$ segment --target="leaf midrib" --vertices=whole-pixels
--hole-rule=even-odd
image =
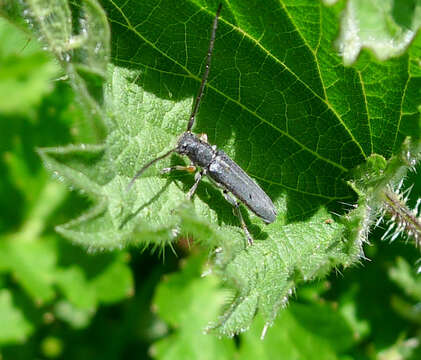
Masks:
[[[214,91],[226,99],[237,105],[258,119],[263,123],[267,124],[279,133],[293,141],[300,147],[311,154],[315,157],[339,169],[344,172],[348,172],[348,169],[334,161],[324,157],[306,146],[289,134],[279,128],[241,103],[221,91],[207,82],[206,86]],[[350,135],[351,139],[355,142],[362,153],[364,157],[365,155],[359,143],[355,139],[345,125],[340,117],[330,105],[306,84],[289,68],[266,49],[255,39],[250,36],[239,28],[221,18],[220,20],[230,26],[235,30],[247,37],[262,49],[265,53],[282,66],[311,92],[316,97],[326,105],[335,115]],[[155,50],[184,70],[189,77],[200,82],[202,79],[192,73],[184,66],[157,47],[140,33],[136,29],[131,23],[122,10],[113,0],[110,0],[111,4],[117,9],[126,22],[126,24],[120,22],[109,18],[109,21],[117,24],[136,34],[139,38]],[[212,15],[206,8],[200,8],[204,11]]]

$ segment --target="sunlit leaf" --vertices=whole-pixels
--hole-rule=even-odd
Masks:
[[[209,81],[194,131],[208,133],[210,143],[223,149],[256,180],[273,200],[278,212],[277,221],[265,227],[256,215],[244,213],[256,245],[246,249],[244,236],[230,206],[219,191],[206,180],[201,183],[193,200],[194,214],[185,205],[186,192],[193,183],[193,175],[180,174],[162,175],[159,169],[169,164],[180,164],[183,160],[175,155],[148,170],[128,193],[127,184],[138,169],[149,160],[173,148],[179,135],[185,130],[193,99],[200,84],[216,2],[142,1],[102,1],[105,12],[92,0],[76,5],[60,6],[52,0],[46,10],[40,1],[28,0],[29,17],[71,77],[70,81],[92,116],[94,129],[100,121],[108,129],[104,144],[42,149],[40,153],[46,166],[60,179],[88,194],[95,202],[94,207],[78,218],[57,228],[63,235],[91,249],[118,248],[127,244],[162,246],[180,235],[192,235],[219,249],[215,257],[215,271],[239,292],[217,327],[218,333],[232,335],[247,328],[258,309],[269,326],[296,286],[301,282],[322,276],[334,267],[350,265],[362,255],[362,243],[376,214],[370,213],[371,199],[365,186],[357,189],[360,207],[345,219],[332,219],[332,213],[345,213],[355,201],[355,194],[346,181],[351,179],[351,169],[369,160],[373,154],[386,160],[400,153],[405,136],[412,136],[418,150],[420,89],[420,36],[415,37],[408,53],[382,63],[364,52],[353,67],[345,67],[333,45],[338,33],[342,4],[330,7],[311,0],[266,2],[264,6],[235,1],[223,5]],[[111,54],[109,58],[108,23],[111,27]],[[404,173],[395,166],[396,174],[389,174],[390,179]]]

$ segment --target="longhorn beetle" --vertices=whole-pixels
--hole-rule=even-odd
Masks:
[[[165,158],[174,152],[181,155],[185,155],[191,160],[191,165],[187,166],[175,166],[163,169],[162,173],[168,173],[174,170],[184,170],[190,172],[195,172],[198,166],[202,169],[195,174],[195,181],[187,196],[190,199],[194,194],[202,177],[207,174],[214,182],[219,187],[223,189],[223,195],[228,202],[233,205],[239,218],[249,244],[251,245],[253,241],[242,216],[239,206],[240,202],[233,198],[231,193],[265,222],[269,224],[275,221],[277,215],[274,205],[269,197],[226,153],[221,150],[217,150],[216,146],[212,146],[208,143],[206,134],[197,135],[191,132],[200,104],[209,72],[217,27],[222,4],[219,4],[213,23],[204,74],[201,83],[188,124],[187,129],[179,138],[176,147],[162,155],[152,160],[145,165],[137,172],[128,185],[127,190],[130,190],[135,181],[145,170],[158,161]]]

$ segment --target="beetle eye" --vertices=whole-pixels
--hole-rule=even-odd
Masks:
[[[181,153],[185,153],[187,148],[187,145],[184,143],[183,143],[179,145],[179,152]]]

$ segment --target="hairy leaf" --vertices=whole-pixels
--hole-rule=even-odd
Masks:
[[[205,56],[217,2],[189,1],[101,1],[111,28],[111,55],[106,74],[109,33],[104,13],[94,0],[86,1],[81,5],[59,6],[57,2],[28,0],[29,13],[51,49],[63,63],[82,101],[107,128],[105,144],[44,149],[40,152],[46,166],[69,185],[81,189],[95,201],[95,206],[80,217],[58,228],[61,234],[92,249],[115,248],[128,243],[162,245],[182,235],[190,234],[212,246],[219,246],[215,255],[215,271],[238,290],[237,296],[216,326],[218,333],[232,335],[247,328],[258,309],[269,327],[297,284],[325,274],[333,267],[352,264],[361,254],[361,243],[373,216],[367,216],[368,206],[364,192],[354,186],[364,205],[342,222],[332,218],[330,211],[345,212],[344,202],[353,202],[355,194],[345,181],[351,177],[350,170],[376,154],[386,159],[399,152],[405,136],[412,136],[419,140],[420,36],[415,39],[408,53],[382,64],[364,52],[354,67],[345,67],[333,47],[343,4],[327,7],[313,0],[291,1],[269,1],[264,4],[235,1],[224,4],[218,29],[209,81],[194,131],[207,133],[210,142],[227,152],[273,199],[279,215],[273,224],[264,227],[259,217],[242,211],[256,244],[245,249],[245,240],[237,219],[219,191],[206,180],[201,183],[191,205],[185,203],[186,192],[193,183],[193,176],[182,174],[162,175],[159,169],[170,164],[182,164],[186,161],[175,155],[151,168],[127,192],[127,184],[139,168],[149,160],[173,148],[179,135],[185,130],[192,102],[200,83],[205,64]],[[42,16],[48,3],[48,23]]]
[[[341,22],[341,32],[338,40],[338,44],[346,64],[354,62],[363,47],[371,49],[379,59],[384,60],[402,54],[407,48],[415,36],[421,24],[421,3],[416,0],[403,1],[385,0],[348,0],[346,9],[343,14]]]

